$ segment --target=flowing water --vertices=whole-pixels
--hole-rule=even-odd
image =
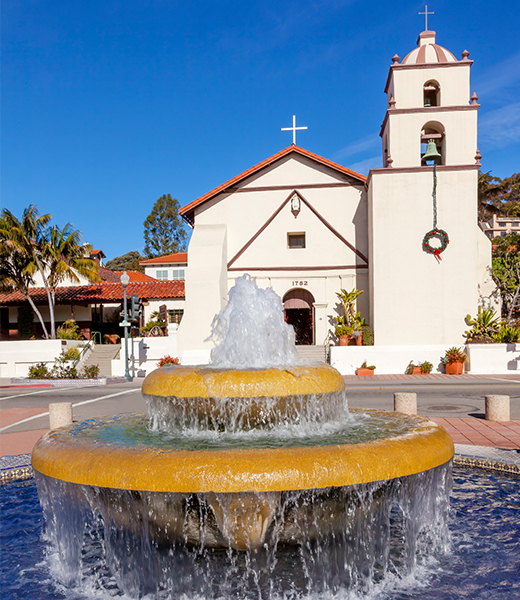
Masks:
[[[435,542],[436,549],[429,548],[428,535],[419,535],[415,562],[409,571],[403,566],[407,559],[403,551],[406,536],[403,526],[402,508],[395,504],[390,510],[388,525],[396,534],[389,550],[389,563],[385,573],[380,572],[377,561],[373,563],[374,579],[354,589],[336,575],[343,560],[348,559],[353,551],[342,544],[338,548],[330,538],[321,550],[311,544],[302,546],[282,545],[270,553],[262,551],[254,555],[226,550],[209,550],[202,552],[196,548],[147,548],[160,556],[159,589],[149,592],[145,599],[202,600],[212,598],[252,598],[324,600],[447,600],[466,598],[473,600],[511,600],[520,596],[520,481],[516,478],[485,471],[454,468],[449,521],[450,534],[443,543]],[[47,533],[42,535],[43,517],[34,480],[0,486],[0,531],[2,550],[0,557],[0,587],[2,597],[11,600],[107,600],[111,598],[130,598],[120,589],[119,574],[130,571],[132,564],[120,565],[115,577],[109,570],[111,543],[133,544],[131,537],[119,540],[114,533],[107,545],[105,529],[100,517],[92,518],[82,532],[84,543],[81,555],[80,581],[68,589],[63,583],[67,576]],[[146,549],[137,544],[133,557],[139,556],[139,570],[147,570]],[[78,527],[64,534],[64,539],[74,545],[74,535],[80,535]],[[357,494],[359,504],[378,491],[373,489]],[[372,548],[378,545],[372,530],[366,535]],[[124,501],[130,509],[135,500],[127,497]],[[380,522],[373,526],[385,531]]]

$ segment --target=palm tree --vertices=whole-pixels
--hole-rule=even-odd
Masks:
[[[29,293],[30,286],[34,285],[34,274],[40,270],[41,260],[40,249],[43,229],[50,219],[50,215],[39,216],[36,207],[30,205],[24,212],[21,223],[9,210],[4,209],[0,216],[0,289],[7,291],[18,290],[28,301],[41,324],[45,337],[49,338],[48,332],[41,314]]]
[[[55,305],[56,289],[63,281],[70,281],[74,283],[80,283],[80,276],[86,277],[89,281],[96,282],[102,281],[98,274],[98,264],[89,257],[93,247],[87,244],[81,245],[81,232],[72,229],[70,222],[62,229],[55,225],[46,230],[42,247],[42,256],[45,264],[47,275],[47,281],[50,292],[51,338],[55,339]]]

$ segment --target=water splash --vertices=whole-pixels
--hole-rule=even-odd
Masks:
[[[226,307],[214,317],[211,327],[212,333],[208,339],[214,342],[215,347],[211,352],[211,362],[215,367],[232,368],[257,368],[280,367],[298,363],[298,355],[296,350],[294,329],[284,321],[282,299],[270,288],[264,289],[258,288],[255,280],[246,274],[236,279],[235,286],[229,291],[229,301]]]

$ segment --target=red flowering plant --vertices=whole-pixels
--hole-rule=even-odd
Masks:
[[[161,367],[171,365],[178,365],[180,364],[180,360],[176,357],[172,357],[168,355],[160,359],[157,363],[157,367]]]

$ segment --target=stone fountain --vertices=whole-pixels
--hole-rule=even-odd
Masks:
[[[447,488],[454,443],[444,429],[427,419],[377,411],[348,411],[342,375],[324,363],[305,365],[298,363],[292,329],[284,323],[280,299],[270,290],[261,290],[245,275],[230,292],[229,305],[214,319],[212,338],[216,344],[210,366],[176,366],[159,368],[146,377],[141,391],[149,404],[149,415],[130,415],[77,423],[48,433],[36,445],[32,458],[51,543],[60,559],[62,580],[68,585],[79,585],[84,572],[85,532],[97,531],[108,569],[123,591],[135,597],[162,590],[218,596],[210,574],[217,556],[227,556],[227,569],[239,569],[238,581],[229,584],[228,595],[274,597],[290,588],[300,595],[316,589],[333,591],[343,587],[362,590],[394,568],[407,572],[412,569],[418,552],[435,552],[446,543]],[[299,575],[282,583],[274,573],[286,560],[297,562]]]

